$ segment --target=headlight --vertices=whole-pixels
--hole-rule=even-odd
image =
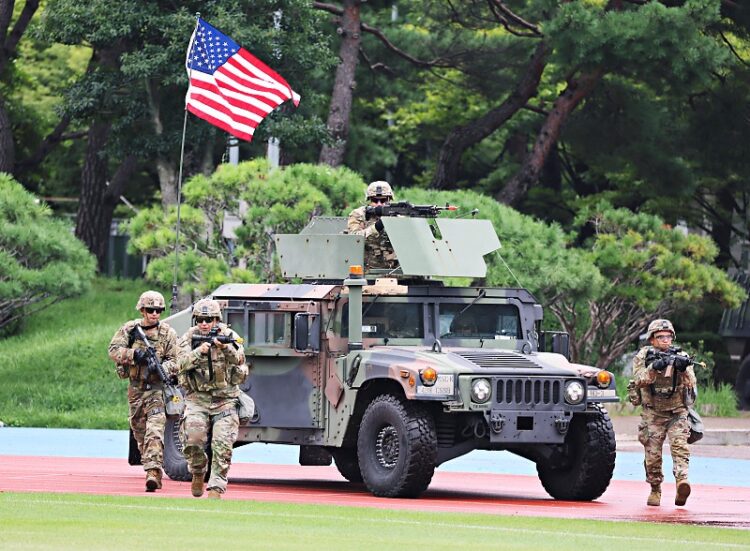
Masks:
[[[568,381],[565,386],[565,400],[570,404],[575,405],[581,403],[584,398],[585,394],[585,389],[583,384],[579,381]]]
[[[491,396],[491,387],[490,382],[486,379],[477,379],[472,382],[471,389],[471,397],[473,402],[482,404],[487,402]]]

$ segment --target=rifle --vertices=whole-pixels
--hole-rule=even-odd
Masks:
[[[369,206],[365,206],[365,218],[369,220],[374,217],[395,216],[433,218],[438,217],[441,211],[456,211],[458,207],[447,204],[445,206],[427,205],[413,205],[408,202],[398,202],[385,205]]]
[[[164,396],[166,416],[180,416],[184,410],[185,404],[181,392],[172,382],[171,377],[167,374],[157,356],[155,349],[146,336],[145,333],[140,325],[136,325],[133,330],[133,335],[144,343],[145,347],[147,367],[143,375],[144,382],[151,373],[156,373],[164,386]]]
[[[663,371],[665,376],[672,376],[672,366],[678,371],[683,372],[691,365],[695,363],[693,358],[679,354],[683,350],[678,347],[670,347],[665,351],[649,350],[645,358],[646,364],[652,364],[649,366],[659,372]]]

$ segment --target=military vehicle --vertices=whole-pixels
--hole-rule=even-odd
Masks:
[[[364,238],[345,233],[346,218],[316,218],[298,235],[275,235],[275,243],[284,277],[301,283],[229,284],[218,287],[211,297],[222,302],[225,321],[245,339],[245,350],[252,373],[241,389],[255,400],[256,414],[240,428],[237,444],[268,443],[298,445],[300,465],[330,465],[332,460],[344,479],[365,485],[375,496],[417,497],[428,487],[437,466],[476,449],[510,452],[534,462],[542,485],[554,499],[593,500],[602,495],[611,480],[615,463],[615,434],[603,403],[617,403],[614,376],[607,371],[567,361],[568,334],[540,331],[543,309],[527,289],[444,286],[436,277],[484,278],[487,270],[483,257],[501,246],[489,220],[382,217],[400,264],[398,270],[369,270],[363,274]],[[177,435],[179,420],[170,419],[166,430],[165,471],[172,479],[190,480]],[[189,326],[188,310],[171,320],[179,334]]]
[[[724,338],[730,357],[730,365],[721,367],[715,378],[721,382],[734,383],[740,409],[750,410],[750,298],[747,298],[738,308],[724,311],[722,317],[719,330],[719,334]],[[739,272],[733,275],[733,280],[740,285],[750,294],[750,275],[744,272]]]

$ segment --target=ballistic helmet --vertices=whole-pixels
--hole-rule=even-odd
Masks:
[[[374,181],[368,185],[366,192],[366,199],[369,199],[373,197],[388,197],[393,199],[393,194],[392,189],[389,183],[385,181]]]
[[[165,302],[164,298],[162,294],[158,292],[149,290],[141,294],[138,301],[135,309],[139,311],[143,308],[147,307],[154,308],[158,308],[165,309]]]
[[[221,318],[221,309],[219,304],[217,301],[210,299],[201,299],[194,305],[192,313],[193,317],[208,317]]]
[[[651,322],[648,327],[646,336],[646,340],[652,339],[655,333],[662,331],[668,331],[672,333],[673,338],[677,337],[676,336],[672,323],[668,320],[664,319],[658,319]]]

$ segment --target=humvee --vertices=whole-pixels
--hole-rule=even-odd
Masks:
[[[284,277],[299,283],[229,284],[217,288],[211,297],[222,302],[224,320],[245,339],[245,351],[252,373],[242,388],[256,403],[256,415],[240,428],[237,446],[254,443],[298,445],[300,465],[330,465],[332,461],[345,479],[363,485],[377,497],[417,497],[428,487],[437,466],[477,449],[513,453],[534,462],[542,485],[554,499],[593,500],[602,495],[611,480],[615,463],[615,435],[603,403],[618,401],[611,372],[567,361],[568,334],[540,331],[543,309],[529,291],[519,288],[449,287],[435,277],[483,278],[487,273],[483,257],[501,246],[489,220],[382,217],[401,266],[394,271],[370,270],[363,274],[364,238],[345,234],[346,218],[315,218],[299,235],[277,235],[274,239]],[[171,479],[190,480],[178,437],[179,419],[169,419],[165,441],[165,471]],[[190,313],[186,311],[171,319],[179,334],[188,328]]]

